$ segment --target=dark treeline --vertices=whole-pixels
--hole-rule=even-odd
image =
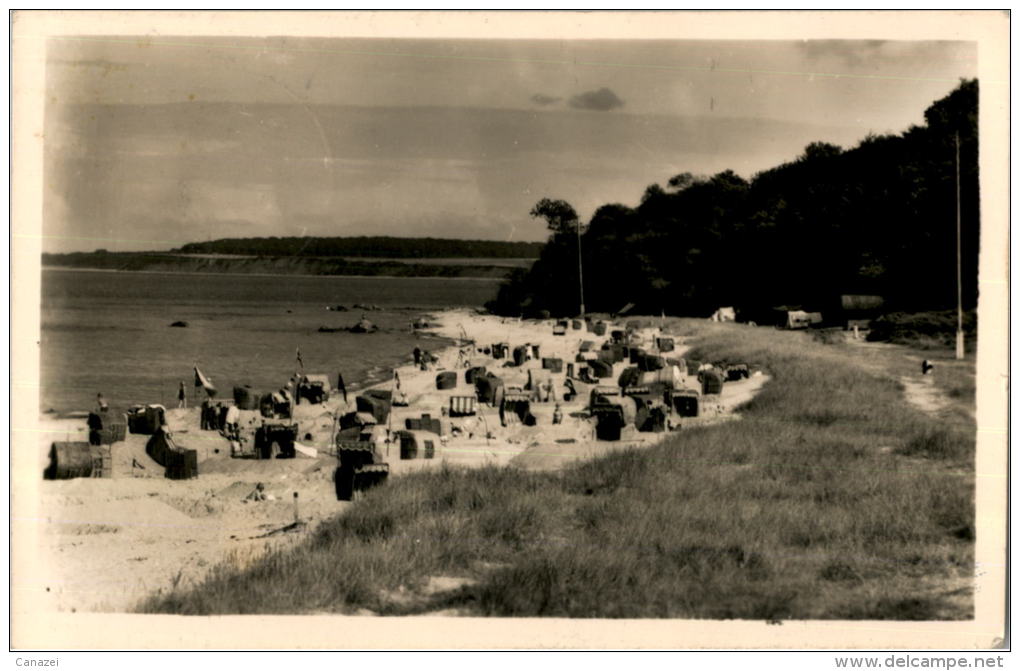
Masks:
[[[844,294],[884,295],[887,308],[912,311],[948,308],[956,306],[956,238],[955,135],[960,134],[963,304],[969,309],[976,305],[979,229],[977,81],[963,81],[954,91],[925,110],[925,126],[914,126],[899,135],[869,136],[850,151],[825,143],[811,143],[795,161],[761,172],[749,182],[729,170],[707,178],[681,174],[647,188],[637,208],[609,203],[598,208],[586,226],[565,201],[542,199],[530,213],[547,221],[551,236],[531,271],[516,270],[489,307],[500,314],[533,314],[545,309],[560,316],[579,312],[578,234],[580,228],[586,310],[610,313],[633,301],[641,312],[706,316],[721,305],[734,305],[748,316],[780,305],[825,311]]]
[[[386,258],[536,258],[544,245],[540,242],[514,242],[428,238],[364,237],[267,237],[263,238],[236,238],[186,244],[176,251],[181,253],[226,254],[265,256],[316,256],[320,257],[339,256]]]

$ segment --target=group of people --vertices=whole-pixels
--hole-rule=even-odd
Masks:
[[[438,362],[438,359],[428,351],[417,347],[415,347],[412,352],[414,363],[421,371],[425,371],[432,370],[432,366]]]

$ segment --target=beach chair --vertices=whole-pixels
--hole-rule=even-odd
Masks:
[[[449,411],[449,417],[457,417],[472,416],[476,414],[476,398],[472,396],[453,396],[450,398]]]

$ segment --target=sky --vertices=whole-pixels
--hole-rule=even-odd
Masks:
[[[796,158],[810,141],[826,141],[849,149],[868,134],[898,133],[923,121],[924,109],[977,72],[976,46],[968,42],[903,41],[511,40],[152,37],[52,37],[47,44],[43,251],[166,250],[188,242],[228,237],[393,235],[506,240],[543,240],[545,225],[527,214],[541,197],[565,199],[587,220],[599,205],[615,202],[636,206],[646,187],[685,171],[706,176],[729,168],[745,177]]]

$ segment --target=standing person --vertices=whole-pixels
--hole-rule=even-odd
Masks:
[[[103,393],[97,393],[97,407],[99,412],[103,413],[107,412],[109,408],[107,402],[102,394]]]
[[[178,408],[186,408],[186,396],[185,385],[183,381],[180,381],[179,385],[178,398]]]
[[[101,445],[101,432],[103,428],[103,424],[99,415],[95,413],[90,413],[87,420],[87,424],[89,431],[89,445]]]

